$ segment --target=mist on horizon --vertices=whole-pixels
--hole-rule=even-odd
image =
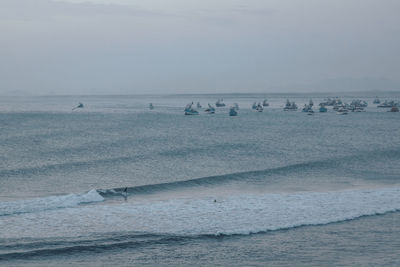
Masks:
[[[365,91],[400,90],[400,55],[397,50],[400,45],[400,2],[393,0],[379,1],[375,0],[325,1],[310,0],[300,1],[279,0],[264,1],[260,0],[184,1],[174,0],[166,2],[159,0],[139,1],[109,0],[85,1],[77,0],[63,1],[41,0],[3,0],[0,4],[0,94],[40,94],[132,94],[221,93]]]

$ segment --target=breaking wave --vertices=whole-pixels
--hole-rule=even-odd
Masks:
[[[278,194],[252,194],[232,196],[215,202],[211,199],[179,199],[164,201],[143,202],[137,203],[123,202],[119,204],[90,206],[82,206],[76,209],[70,209],[66,212],[57,209],[48,214],[43,214],[39,217],[34,214],[25,214],[26,218],[15,225],[8,225],[9,232],[18,231],[18,236],[32,235],[32,228],[41,233],[39,241],[33,238],[12,241],[8,241],[7,245],[2,245],[0,240],[0,260],[21,259],[27,257],[44,256],[77,253],[97,253],[114,249],[131,248],[202,238],[216,238],[233,235],[246,235],[279,230],[288,230],[304,226],[322,225],[353,220],[361,217],[378,215],[400,211],[400,188],[388,188],[372,190],[354,190],[318,193],[314,192]],[[62,235],[55,239],[60,230],[52,233],[53,225],[59,225],[60,221],[67,226],[63,231]],[[95,234],[89,235],[86,229],[91,229]],[[3,237],[7,237],[8,233],[2,233]],[[37,222],[33,222],[32,218],[36,218]],[[49,225],[42,225],[44,221]],[[85,226],[81,225],[83,219]]]
[[[33,199],[14,201],[0,202],[0,216],[16,214],[38,212],[47,210],[51,210],[61,208],[74,207],[86,203],[99,202],[105,199],[94,189],[82,194],[72,194],[57,196],[53,196]]]

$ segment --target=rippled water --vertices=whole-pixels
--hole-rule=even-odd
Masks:
[[[0,261],[20,265],[55,265],[68,262],[73,264],[170,265],[216,265],[307,265],[312,261],[319,265],[398,264],[400,192],[400,113],[391,113],[372,104],[375,93],[339,95],[346,102],[359,98],[368,101],[367,112],[339,116],[333,110],[308,116],[300,109],[311,97],[316,105],[328,95],[258,95],[244,94],[222,95],[35,97],[3,97],[0,103]],[[183,116],[183,108],[187,103],[200,101],[204,107],[222,97],[227,106],[216,110],[216,115],[206,114],[201,108],[199,116]],[[260,113],[250,109],[253,102],[261,102],[266,97],[271,105]],[[284,112],[283,107],[287,97],[301,107],[297,112]],[[237,102],[240,107],[238,117],[228,117],[228,107]],[[400,100],[400,93],[381,94],[381,99]],[[78,102],[84,102],[85,108],[71,111]],[[150,101],[155,105],[154,111],[148,108]]]

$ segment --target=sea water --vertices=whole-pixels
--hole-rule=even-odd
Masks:
[[[0,105],[0,265],[180,265],[217,265],[228,266],[259,265],[285,266],[334,265],[400,265],[400,115],[376,107],[372,102],[377,93],[332,94],[255,94],[131,96],[67,96],[1,97]],[[338,115],[330,107],[327,113],[318,113],[318,103],[328,96],[340,96],[345,103],[360,98],[370,103],[365,112]],[[198,115],[184,116],[184,107],[191,102],[203,104]],[[220,97],[227,105],[210,114],[203,112],[208,103],[213,105]],[[251,110],[252,102],[262,102],[267,97],[270,104],[262,113]],[[310,117],[300,109],[312,97],[316,113]],[[399,92],[378,93],[382,100],[400,100]],[[282,111],[287,98],[301,107],[296,111]],[[239,104],[238,117],[229,116],[229,108],[234,102]],[[81,101],[85,108],[72,110]],[[155,109],[149,110],[149,103],[153,103]]]

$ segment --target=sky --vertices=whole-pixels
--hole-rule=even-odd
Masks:
[[[400,90],[400,0],[195,0],[35,0],[0,0],[0,94],[140,94],[179,93],[314,92],[380,90]]]

